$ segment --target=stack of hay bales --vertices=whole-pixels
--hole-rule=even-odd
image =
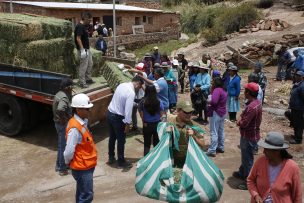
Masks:
[[[17,14],[0,13],[0,62],[5,63],[38,69],[40,69],[62,73],[75,74],[75,58],[73,53],[74,47],[74,43],[72,37],[72,24],[68,21],[54,18]]]

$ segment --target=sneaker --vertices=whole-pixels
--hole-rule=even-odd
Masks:
[[[216,151],[218,153],[224,153],[224,150],[217,148]]]
[[[82,88],[87,88],[90,87],[86,84],[80,84],[78,85]]]
[[[94,84],[96,82],[92,80],[92,79],[90,80],[86,80],[86,83],[89,84]]]
[[[111,158],[109,158],[107,162],[106,163],[106,164],[111,165],[115,163],[116,161],[117,160],[113,157]]]
[[[302,142],[301,141],[297,141],[293,139],[288,142],[291,144],[301,144]]]
[[[238,189],[243,190],[248,190],[246,182],[244,183],[242,183],[237,186]]]
[[[133,164],[128,161],[124,160],[123,162],[118,162],[118,168],[132,168],[133,165],[131,165]]]
[[[234,171],[236,172],[233,172],[232,176],[235,178],[239,179],[244,180],[244,179],[240,174],[238,171]]]
[[[59,171],[59,175],[61,176],[65,176],[69,174],[68,171],[69,170],[62,170],[64,171]]]
[[[210,157],[216,157],[216,153],[208,152],[205,154]]]

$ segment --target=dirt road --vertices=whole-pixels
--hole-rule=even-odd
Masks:
[[[63,177],[58,176],[54,170],[55,166],[57,142],[57,137],[52,123],[44,123],[30,132],[14,138],[10,138],[5,136],[0,136],[0,164],[2,170],[0,176],[0,202],[10,202],[14,203],[25,202],[53,202],[74,202],[75,187],[75,183],[71,176]],[[135,174],[135,166],[128,171],[124,171],[115,167],[112,168],[105,164],[107,157],[107,152],[108,132],[106,124],[93,128],[94,137],[99,153],[99,166],[95,173],[98,177],[94,178],[95,196],[94,202],[124,203],[143,202],[157,202],[137,195],[134,188]],[[226,145],[225,153],[213,158],[214,162],[221,168],[225,176],[225,181],[224,192],[220,202],[232,203],[238,203],[249,202],[249,192],[234,189],[239,181],[231,177],[232,172],[238,168],[240,163],[240,151],[238,147],[240,134],[235,124],[225,123]],[[288,140],[293,130],[288,127],[288,123],[284,118],[264,112],[261,130],[263,137],[269,130],[279,130],[283,132]],[[139,134],[130,134],[127,139],[126,150],[126,157],[135,164],[142,156],[143,150],[143,137]],[[266,92],[269,103],[264,106],[276,107],[279,105],[272,103],[285,95],[274,94],[273,90],[281,84],[270,79],[270,84]],[[304,146],[303,145],[291,146],[290,151],[295,157],[295,159],[301,168],[302,176],[302,183],[304,180],[304,162],[303,152]],[[207,133],[205,137],[208,145],[210,139],[208,126],[204,128]],[[270,68],[272,73],[266,76],[272,77],[276,67]],[[183,99],[187,99],[189,92],[180,96]],[[279,104],[280,108],[285,108],[285,104]],[[244,79],[247,73],[242,73]],[[261,155],[262,150],[258,151]]]

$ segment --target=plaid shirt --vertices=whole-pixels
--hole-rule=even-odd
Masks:
[[[246,138],[252,141],[258,141],[260,138],[260,127],[262,119],[262,104],[257,98],[249,103],[241,115],[241,119],[239,122],[239,127],[241,136]]]
[[[259,82],[258,82],[263,91],[265,91],[266,86],[268,82],[267,83],[267,78],[264,72],[260,72],[256,74],[259,76]]]

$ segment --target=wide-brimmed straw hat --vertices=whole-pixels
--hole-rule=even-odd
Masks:
[[[270,131],[266,136],[265,140],[263,140],[261,139],[257,144],[261,147],[268,149],[272,149],[276,150],[285,149],[289,148],[289,145],[286,143],[285,142],[284,137],[282,133],[278,132]]]

